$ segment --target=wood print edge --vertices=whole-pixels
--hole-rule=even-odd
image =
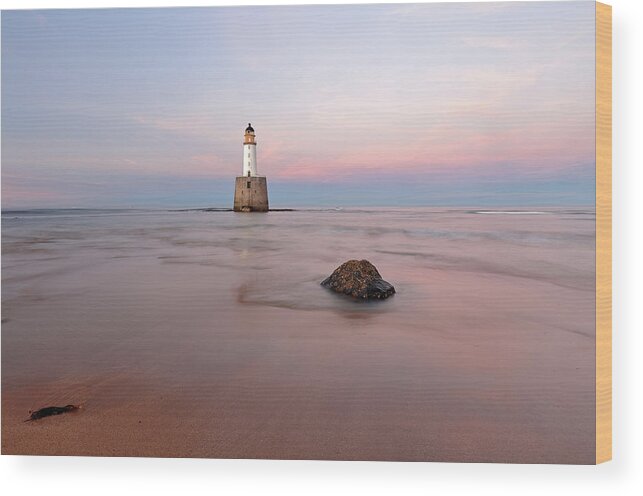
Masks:
[[[612,155],[612,9],[609,5],[596,2],[596,204],[596,392],[596,464],[612,459],[612,300],[611,237],[612,231],[611,218],[612,186],[611,181]]]

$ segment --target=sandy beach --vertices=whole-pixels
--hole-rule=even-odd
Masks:
[[[2,454],[373,460],[397,460],[550,463],[594,463],[594,211],[583,209],[531,209],[522,215],[473,209],[384,209],[310,210],[250,215],[221,212],[122,211],[118,212],[2,212]],[[318,285],[336,266],[353,257],[370,259],[398,292],[392,299],[374,304],[358,304],[330,293]],[[31,409],[71,403],[83,405],[82,411],[25,423]]]

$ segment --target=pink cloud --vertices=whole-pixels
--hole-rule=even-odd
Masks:
[[[71,195],[51,189],[25,186],[16,184],[7,184],[7,181],[3,179],[2,192],[2,205],[11,205],[12,207],[31,206],[41,204],[49,205],[50,204],[61,204],[65,202],[71,202],[73,199]]]
[[[369,145],[360,149],[352,148],[334,153],[319,152],[308,156],[280,157],[280,162],[267,161],[272,176],[286,180],[302,179],[311,180],[326,180],[369,173],[412,173],[450,175],[485,174],[494,171],[494,164],[511,164],[512,170],[526,174],[552,175],[568,169],[580,163],[591,163],[594,157],[592,136],[587,133],[578,133],[578,136],[560,135],[535,127],[531,129],[512,129],[485,133],[475,132],[445,133],[424,142],[416,142],[415,146],[409,147],[411,141],[398,144]]]

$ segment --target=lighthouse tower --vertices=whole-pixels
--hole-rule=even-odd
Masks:
[[[255,133],[253,128],[249,122],[247,129],[245,129],[243,152],[243,177],[250,177],[257,176],[256,151]]]
[[[266,177],[258,175],[257,171],[256,150],[255,132],[250,122],[245,130],[243,146],[243,163],[242,176],[236,177],[235,188],[234,205],[233,210],[239,212],[267,212],[269,208]]]

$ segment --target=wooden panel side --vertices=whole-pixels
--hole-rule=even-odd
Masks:
[[[612,18],[611,6],[596,2],[596,464],[610,460],[612,456],[612,321],[611,219],[612,187],[611,181],[612,155]]]

